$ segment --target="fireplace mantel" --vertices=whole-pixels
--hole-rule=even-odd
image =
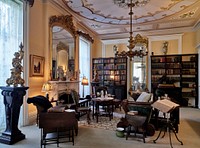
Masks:
[[[78,93],[79,91],[79,82],[81,81],[49,81],[49,82],[52,86],[52,90],[53,91],[49,92],[49,99],[51,100],[53,96],[54,100],[57,100],[60,93],[65,92],[69,89],[75,89]]]

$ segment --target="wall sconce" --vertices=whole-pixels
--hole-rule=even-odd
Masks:
[[[49,93],[52,89],[51,83],[50,85],[47,81],[46,83],[43,84],[42,88],[42,92],[45,92],[46,94],[46,98],[49,99]]]
[[[88,80],[84,75],[81,83],[83,85],[83,89],[82,96],[84,99],[84,86],[87,85],[88,85]]]

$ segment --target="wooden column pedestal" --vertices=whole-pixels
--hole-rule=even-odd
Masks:
[[[0,88],[2,91],[2,93],[0,93],[4,96],[4,100],[6,119],[6,128],[5,130],[0,137],[0,142],[5,144],[9,144],[10,145],[22,140],[25,139],[25,135],[18,129],[18,124],[20,112],[20,108],[23,103],[23,98],[26,93],[26,90],[30,87],[7,87],[1,86]]]

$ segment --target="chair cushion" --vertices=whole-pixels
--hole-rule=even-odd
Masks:
[[[151,94],[146,92],[142,92],[136,101],[137,102],[149,102],[150,98],[151,98]]]
[[[65,111],[65,107],[62,107],[57,106],[49,108],[47,112],[64,112]]]

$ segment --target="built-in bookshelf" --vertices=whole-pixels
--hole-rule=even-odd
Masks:
[[[93,80],[96,71],[98,73],[99,85],[103,86],[107,86],[109,93],[113,95],[118,99],[126,99],[127,87],[127,58],[123,57],[113,57],[109,58],[93,58],[92,63],[93,67]]]
[[[181,91],[181,100],[180,98],[178,99],[182,101],[183,105],[185,101],[188,101],[188,106],[198,107],[198,54],[180,54],[176,55],[159,55],[151,56],[151,79],[152,87],[154,84],[154,86],[158,84],[160,79],[165,74],[167,78],[167,82],[172,83],[177,87],[179,87]]]

